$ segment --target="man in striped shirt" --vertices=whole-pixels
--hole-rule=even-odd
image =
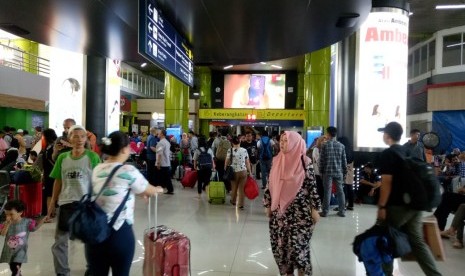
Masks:
[[[337,130],[335,127],[329,126],[326,134],[328,141],[323,144],[320,155],[320,161],[319,168],[323,178],[324,194],[322,211],[320,216],[325,217],[327,216],[329,211],[332,187],[333,182],[336,186],[338,203],[339,206],[337,215],[341,217],[345,217],[345,198],[343,190],[344,177],[347,173],[347,163],[344,145],[336,140]]]

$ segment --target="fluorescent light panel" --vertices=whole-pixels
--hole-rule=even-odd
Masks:
[[[228,65],[230,66],[225,66],[224,69],[225,70],[229,69],[233,67],[233,65]]]
[[[436,9],[440,10],[441,9],[465,9],[465,4],[452,4],[454,5],[450,4],[452,5],[438,5],[437,4]]]
[[[268,64],[265,62],[260,62],[260,64],[264,65]]]
[[[270,66],[278,69],[282,69],[282,67],[277,65],[272,65]]]
[[[142,63],[141,66],[143,68],[147,66],[147,63]]]

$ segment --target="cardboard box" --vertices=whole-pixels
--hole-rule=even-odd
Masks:
[[[423,223],[424,237],[426,242],[430,248],[433,255],[437,261],[445,261],[446,259],[445,253],[442,240],[440,235],[440,231],[438,227],[437,221],[435,217],[423,217]],[[415,256],[411,253],[401,258],[402,261],[416,261]]]

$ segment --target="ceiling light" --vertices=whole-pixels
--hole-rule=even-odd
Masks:
[[[226,70],[229,69],[233,67],[233,65],[228,65],[230,66],[226,66],[222,69]]]
[[[437,4],[436,9],[465,9],[465,4],[457,4],[453,5],[438,5]]]
[[[141,64],[142,69],[143,68],[147,66],[147,62],[146,64],[145,62]]]
[[[264,65],[268,64],[265,62],[260,62],[260,64]]]
[[[282,69],[282,67],[277,65],[272,65],[270,66],[278,69]]]
[[[414,13],[413,12],[409,12],[409,16],[412,16]]]
[[[198,92],[194,92],[193,95],[195,96],[199,96],[199,93]]]

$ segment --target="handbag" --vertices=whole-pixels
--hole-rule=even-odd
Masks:
[[[124,199],[116,210],[110,222],[108,222],[107,213],[95,202],[103,192],[116,172],[122,165],[118,165],[113,169],[96,197],[92,201],[92,185],[90,185],[88,194],[84,195],[82,199],[78,203],[75,211],[69,220],[70,239],[78,239],[87,244],[98,244],[108,239],[112,232],[112,228],[115,222],[125,205],[130,193],[130,188],[128,191]]]
[[[233,167],[230,165],[228,165],[225,170],[223,177],[223,179],[225,182],[229,182],[233,180],[235,176],[235,173]],[[231,147],[230,154],[230,164],[232,164],[233,152]]]
[[[248,176],[245,184],[244,191],[246,197],[251,200],[255,199],[259,194],[259,192],[257,184],[255,180],[250,176]]]

